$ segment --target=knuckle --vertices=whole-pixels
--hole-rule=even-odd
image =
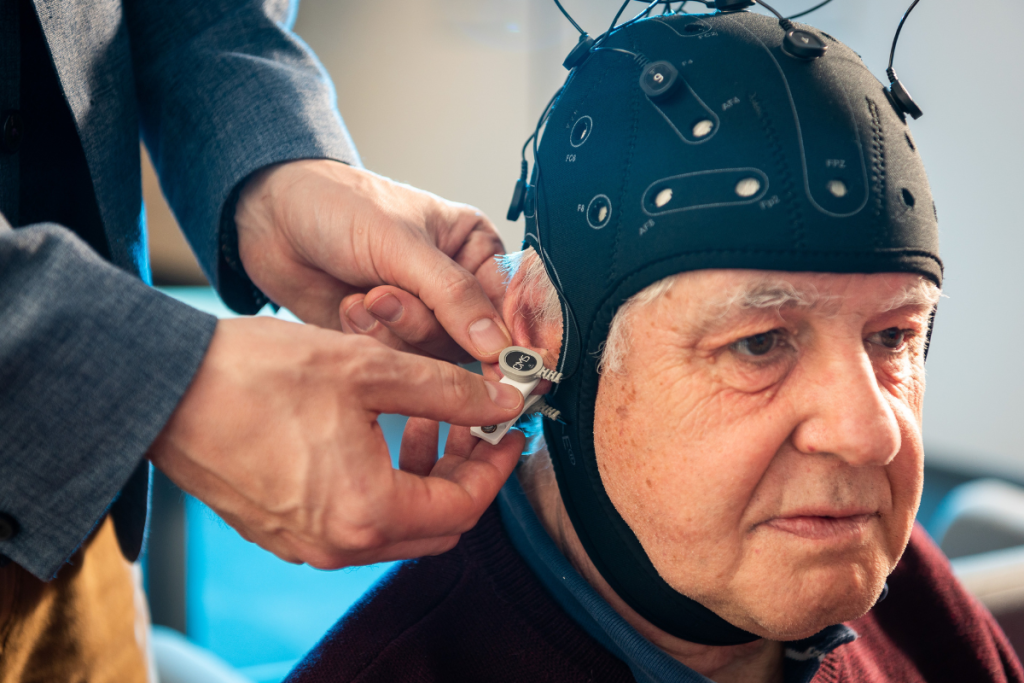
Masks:
[[[438,369],[439,377],[439,384],[445,401],[450,405],[462,405],[466,403],[472,398],[474,393],[472,385],[462,373],[465,372],[454,366],[446,363],[440,365]]]
[[[365,491],[363,496],[356,496],[345,508],[338,521],[327,526],[326,542],[336,552],[344,555],[365,553],[378,550],[389,545],[390,541],[381,528],[381,515],[376,513],[383,510],[386,517],[387,496],[378,491]]]
[[[350,524],[332,534],[331,543],[338,557],[343,558],[351,554],[355,554],[375,551],[385,547],[389,542],[385,535],[370,521],[354,524]]]
[[[352,336],[343,362],[345,375],[349,381],[358,386],[373,386],[388,370],[390,365],[389,360],[390,354],[394,352],[389,349],[381,342],[371,337],[363,336]]]
[[[393,323],[384,323],[383,327],[395,337],[413,345],[424,341],[428,341],[436,335],[437,322],[431,310],[420,301],[418,305],[412,303],[406,304],[406,310],[401,319]]]
[[[448,300],[457,303],[466,303],[475,298],[480,292],[479,285],[475,278],[467,271],[453,263],[443,272],[444,282],[444,290]]]
[[[378,529],[371,527],[364,527],[352,532],[347,545],[353,549],[361,552],[376,551],[383,549],[388,545],[388,539]]]
[[[405,335],[407,341],[413,343],[421,343],[430,341],[434,339],[438,336],[438,329],[434,320],[425,317],[410,326]]]

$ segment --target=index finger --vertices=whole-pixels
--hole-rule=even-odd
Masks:
[[[413,417],[422,417],[464,426],[497,424],[514,418],[522,408],[523,398],[519,390],[507,384],[486,380],[481,376],[449,363],[393,350],[373,341],[374,346],[361,349],[360,371],[353,377],[363,408],[376,413],[393,413]]]

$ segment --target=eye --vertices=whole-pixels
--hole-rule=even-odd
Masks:
[[[902,347],[908,335],[907,331],[892,327],[869,335],[868,341],[892,350],[896,350]]]
[[[779,335],[777,330],[773,330],[768,332],[762,333],[741,339],[732,344],[733,349],[743,355],[758,357],[767,355],[778,346],[779,340]]]

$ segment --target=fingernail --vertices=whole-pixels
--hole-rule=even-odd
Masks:
[[[375,317],[390,323],[396,322],[401,316],[404,310],[402,305],[398,299],[392,294],[386,294],[371,304],[368,309],[371,314]]]
[[[485,381],[487,391],[491,400],[501,408],[510,409],[518,408],[521,404],[522,398],[522,394],[515,388],[507,384],[502,384],[498,382]]]
[[[358,301],[348,308],[345,312],[346,316],[354,327],[361,332],[367,332],[377,323],[376,319],[368,313],[362,301]]]
[[[493,355],[510,345],[511,341],[503,330],[491,318],[483,318],[470,325],[469,330],[470,337],[481,355]]]

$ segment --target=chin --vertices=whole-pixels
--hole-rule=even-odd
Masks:
[[[756,588],[748,593],[749,598],[727,612],[715,610],[731,622],[763,638],[778,641],[792,641],[810,637],[829,626],[859,618],[872,608],[881,592],[888,573],[876,565],[867,570],[861,564],[839,568],[829,567],[792,573],[789,578],[756,582]]]

